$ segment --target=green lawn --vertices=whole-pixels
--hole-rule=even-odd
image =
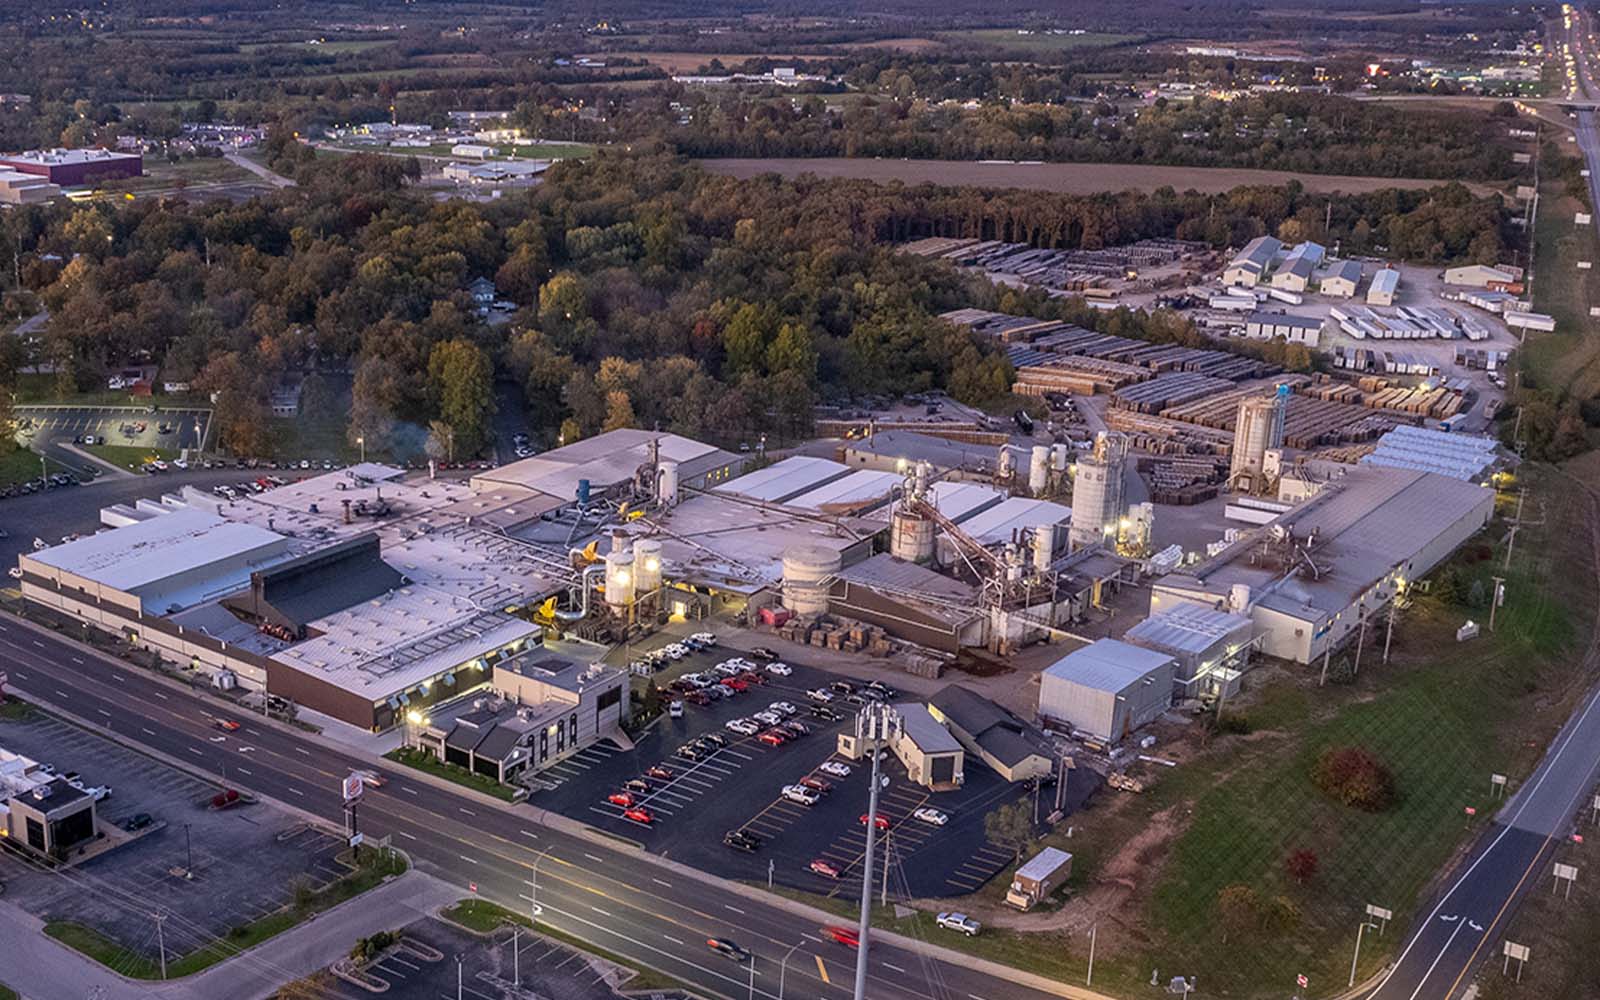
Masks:
[[[441,917],[477,933],[488,933],[502,926],[513,924],[533,929],[540,934],[560,941],[580,950],[618,965],[634,970],[635,974],[625,985],[629,993],[641,993],[655,990],[666,991],[685,988],[680,982],[668,976],[642,966],[637,962],[595,947],[542,921],[536,925],[528,916],[479,898],[468,898],[439,913]]]
[[[145,464],[159,460],[171,462],[179,457],[180,453],[177,449],[146,448],[118,445],[82,445],[83,450],[121,468],[137,472],[142,470]]]
[[[412,749],[398,748],[385,754],[386,759],[444,778],[456,783],[496,797],[508,802],[514,799],[514,789],[491,779],[457,766],[441,762],[430,754]]]
[[[1049,55],[1079,49],[1115,45],[1134,40],[1139,37],[1135,35],[1088,32],[1076,35],[1060,34],[1018,34],[1017,29],[983,29],[940,33],[936,36],[956,47],[962,44],[1000,47],[1024,55]]]
[[[0,486],[23,482],[37,478],[42,474],[43,468],[40,455],[24,448],[18,448],[0,457]],[[50,472],[66,471],[66,467],[55,461],[48,462]]]
[[[387,877],[405,872],[405,860],[391,852],[368,852],[357,869],[319,893],[312,894],[303,901],[231,929],[225,939],[167,961],[167,978],[174,979],[197,973],[283,932],[320,913],[376,886]],[[44,926],[46,934],[123,975],[134,979],[153,980],[162,977],[158,961],[133,952],[90,927],[66,921],[51,921]]]
[[[373,49],[396,44],[394,39],[379,40],[311,41],[268,42],[245,43],[238,46],[240,53],[255,53],[265,50],[285,48],[302,49],[311,52],[338,54],[369,51]]]
[[[1600,393],[1600,341],[1590,335],[1596,322],[1587,315],[1591,305],[1600,305],[1600,248],[1593,226],[1579,227],[1574,224],[1574,213],[1584,210],[1580,202],[1566,195],[1560,180],[1547,178],[1540,188],[1539,210],[1535,225],[1535,266],[1532,288],[1534,310],[1550,314],[1556,321],[1556,333],[1531,333],[1521,357],[1528,378],[1539,387],[1570,387],[1580,399]],[[1577,260],[1593,260],[1597,266],[1586,271],[1575,268]]]
[[[0,984],[0,1000],[19,1000],[19,994],[4,984]]]

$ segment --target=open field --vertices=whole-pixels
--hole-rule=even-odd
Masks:
[[[1580,202],[1566,194],[1560,181],[1548,177],[1541,185],[1539,208],[1535,226],[1535,267],[1532,284],[1534,310],[1552,315],[1556,322],[1556,333],[1532,333],[1521,358],[1531,384],[1555,389],[1570,388],[1578,399],[1600,394],[1600,342],[1587,332],[1595,321],[1587,315],[1591,305],[1600,305],[1600,269],[1577,270],[1575,261],[1600,257],[1594,228],[1574,225],[1575,213],[1585,210]]]
[[[1113,45],[1135,40],[1140,36],[1133,35],[1089,32],[1082,34],[1021,34],[1015,29],[1000,28],[941,33],[939,38],[953,46],[970,45],[995,46],[1023,55],[1047,55],[1080,49]]]
[[[589,58],[602,61],[625,58],[632,60],[639,60],[663,70],[669,74],[690,74],[715,59],[720,61],[724,66],[731,66],[753,59],[801,62],[826,58],[825,56],[793,53],[720,53],[665,51],[618,51],[614,52],[593,52],[580,55],[574,58]]]
[[[336,54],[362,52],[397,43],[394,39],[376,40],[270,42],[248,43],[239,46],[239,52],[251,53],[278,48],[291,48],[323,53]]]
[[[727,158],[698,161],[709,171],[745,179],[774,171],[787,179],[808,173],[824,178],[853,178],[885,183],[960,185],[1030,189],[1077,195],[1132,189],[1150,191],[1167,185],[1181,191],[1222,192],[1244,185],[1278,185],[1298,179],[1308,191],[1359,193],[1389,188],[1424,189],[1444,183],[1437,180],[1406,178],[1374,178],[1235,168],[1203,168],[1143,164],[966,162],[956,161],[831,158]],[[1488,193],[1484,185],[1468,185],[1480,194]]]

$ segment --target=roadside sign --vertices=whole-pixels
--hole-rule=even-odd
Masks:
[[[364,834],[358,832],[350,836],[348,843],[351,848],[357,848],[364,843]]]
[[[1530,951],[1529,947],[1524,945],[1512,942],[1508,940],[1504,944],[1504,953],[1505,957],[1521,961],[1525,961],[1529,958]]]
[[[364,783],[360,774],[352,773],[343,778],[342,789],[344,803],[349,804],[360,800],[364,791]]]
[[[1465,809],[1465,814],[1470,817],[1476,815],[1476,811],[1475,807],[1467,806]]]
[[[1299,988],[1304,989],[1308,987],[1309,983],[1308,978],[1303,974],[1299,974],[1297,977],[1297,984]]]
[[[1382,921],[1388,921],[1392,919],[1392,911],[1388,909],[1371,904],[1367,904],[1366,909],[1367,915]]]
[[[474,882],[470,882],[468,888],[469,886],[469,891],[475,894],[478,892],[478,885]]]

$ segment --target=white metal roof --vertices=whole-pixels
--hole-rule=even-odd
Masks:
[[[267,560],[287,552],[287,540],[277,533],[249,524],[233,522],[201,510],[183,510],[31,553],[24,556],[46,566],[95,581],[102,586],[132,594],[174,577],[193,572],[229,559]]]
[[[922,702],[896,703],[893,707],[900,719],[903,731],[924,754],[959,752],[963,748],[946,727],[937,721]]]
[[[882,470],[860,469],[787,500],[786,505],[819,512],[829,505],[860,505],[875,500],[888,501],[891,491],[903,483],[905,477],[897,473]]]
[[[1381,437],[1374,451],[1361,459],[1362,464],[1411,469],[1436,473],[1467,481],[1475,481],[1498,460],[1497,443],[1493,438],[1402,425]]]
[[[1044,675],[1103,692],[1118,693],[1172,662],[1171,656],[1115,639],[1105,638],[1067,654],[1045,670]]]
[[[489,488],[500,485],[520,486],[548,494],[565,502],[574,499],[579,480],[587,480],[596,493],[631,479],[638,468],[649,461],[650,442],[657,442],[659,459],[680,463],[680,479],[688,479],[710,469],[738,462],[737,456],[710,445],[674,434],[631,429],[623,429],[600,434],[548,452],[474,475],[472,481],[473,488]]]
[[[718,486],[716,492],[733,493],[760,501],[781,503],[845,476],[851,471],[848,466],[828,459],[808,456],[792,456]]]
[[[1398,270],[1386,267],[1376,272],[1371,281],[1370,289],[1382,293],[1393,293],[1398,286],[1400,275]]]
[[[1042,882],[1064,865],[1071,862],[1072,854],[1053,847],[1046,847],[1017,870],[1016,877],[1023,878],[1036,882]]]
[[[1174,605],[1169,609],[1139,621],[1125,633],[1125,638],[1167,649],[1200,654],[1236,630],[1248,630],[1253,626],[1250,618],[1240,615],[1187,603]]]
[[[1037,527],[1048,524],[1061,525],[1070,522],[1071,509],[1063,505],[1043,500],[1013,497],[973,515],[961,524],[961,529],[984,545],[991,545],[1010,541],[1014,530]]]

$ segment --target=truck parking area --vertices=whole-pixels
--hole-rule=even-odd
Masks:
[[[682,718],[664,716],[625,751],[605,742],[591,747],[540,774],[530,802],[721,876],[778,884],[823,894],[837,894],[859,877],[865,849],[864,815],[869,803],[871,760],[849,761],[837,754],[837,736],[851,727],[857,706],[838,699],[828,706],[837,718],[816,718],[808,691],[840,680],[839,675],[790,661],[788,676],[760,670],[764,682],[732,696],[684,706]],[[917,897],[960,896],[974,891],[1013,861],[1012,850],[988,843],[983,818],[994,809],[1029,795],[1029,788],[1008,782],[971,758],[961,789],[937,793],[910,781],[898,759],[885,752],[881,770],[888,783],[880,794],[879,813],[887,828],[891,893]],[[772,746],[757,734],[733,733],[726,726],[786,701],[809,732]],[[661,687],[686,673],[702,673],[741,651],[717,647],[691,654],[654,677]],[[1087,776],[1069,778],[1068,809],[1081,805],[1095,783]],[[810,805],[785,796],[783,788],[804,781],[817,793]],[[723,837],[738,832],[754,838],[749,851],[726,844]],[[928,806],[948,817],[942,826],[913,815]],[[710,738],[725,745],[700,753],[692,744]],[[1045,794],[1046,811],[1054,794]]]

